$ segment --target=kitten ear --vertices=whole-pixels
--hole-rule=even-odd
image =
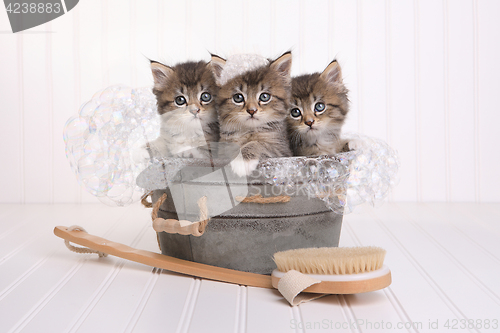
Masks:
[[[340,66],[337,61],[338,60],[333,60],[321,74],[320,77],[322,79],[327,83],[330,84],[341,84],[342,82],[342,75]]]
[[[174,74],[174,70],[171,68],[167,66],[155,61],[151,61],[151,68],[154,80],[155,87],[159,87],[164,86],[166,85],[170,77]]]
[[[288,76],[290,75],[291,66],[292,56],[290,51],[288,51],[275,60],[270,64],[270,67],[282,74]]]
[[[217,80],[219,80],[221,76],[222,71],[226,63],[226,60],[221,57],[217,56],[218,55],[211,54],[211,60],[209,63],[213,73]]]

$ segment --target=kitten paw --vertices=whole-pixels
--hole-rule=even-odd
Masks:
[[[251,174],[256,168],[259,163],[259,160],[257,159],[251,159],[253,160],[248,160],[244,163],[246,163],[246,169],[248,172],[248,174]]]
[[[181,151],[176,154],[178,157],[187,158],[192,158],[194,157],[191,149],[186,150],[182,151]]]
[[[132,161],[138,164],[147,162],[150,158],[150,154],[147,149],[146,147],[136,147],[138,148],[133,148],[131,151],[131,155]]]
[[[206,152],[199,148],[195,148],[197,149],[192,149],[192,152],[193,158],[202,159],[208,158],[209,156],[208,152]]]
[[[364,141],[360,139],[355,139],[351,140],[347,143],[349,150],[361,150],[364,146]]]
[[[256,159],[250,160],[245,160],[237,158],[230,163],[232,169],[235,174],[241,177],[250,175],[256,168],[260,160]]]

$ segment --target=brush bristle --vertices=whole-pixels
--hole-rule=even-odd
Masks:
[[[279,271],[284,272],[291,270],[295,270],[307,274],[319,274],[323,275],[344,274],[356,274],[376,270],[382,267],[386,252],[383,248],[369,246],[367,247],[332,247],[295,249],[286,251],[278,252],[274,254],[274,259]]]

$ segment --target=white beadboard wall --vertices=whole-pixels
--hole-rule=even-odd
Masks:
[[[500,174],[497,170],[500,163],[500,79],[500,1],[496,0],[271,0],[190,0],[182,1],[142,0],[82,0],[74,9],[56,20],[21,33],[12,34],[5,10],[0,9],[0,185],[0,203],[77,203],[96,202],[95,198],[80,189],[65,157],[62,129],[66,120],[98,90],[113,84],[123,84],[135,87],[152,85],[147,57],[171,64],[188,59],[209,59],[209,52],[227,56],[237,52],[251,52],[273,57],[291,49],[294,56],[293,75],[323,70],[334,57],[341,63],[346,84],[350,90],[351,110],[344,130],[379,137],[398,150],[401,159],[400,182],[389,198],[393,201],[411,201],[484,202],[499,201]]]

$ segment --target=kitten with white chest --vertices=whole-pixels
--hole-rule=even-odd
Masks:
[[[158,110],[161,118],[160,136],[152,142],[148,143],[149,152],[154,156],[163,157],[181,156],[186,157],[205,158],[209,157],[206,147],[208,142],[217,142],[219,138],[219,130],[215,99],[219,89],[214,79],[212,65],[203,61],[195,62],[187,62],[171,67],[151,60],[151,66],[154,82],[153,92],[156,97]]]
[[[327,67],[323,72],[299,76],[292,79],[292,97],[290,111],[288,118],[288,125],[291,147],[295,156],[310,156],[333,155],[343,150],[345,143],[340,137],[342,126],[349,110],[348,91],[342,81],[341,68],[335,59]]]
[[[291,87],[291,53],[287,52],[273,61],[264,60],[264,65],[246,71],[222,82],[217,100],[220,129],[220,141],[234,143],[239,145],[243,159],[235,159],[231,164],[233,171],[240,176],[249,175],[263,158],[290,156],[292,155],[290,148],[286,125],[286,119],[288,112]],[[212,56],[212,61],[216,77],[224,79],[226,61],[218,56]]]

